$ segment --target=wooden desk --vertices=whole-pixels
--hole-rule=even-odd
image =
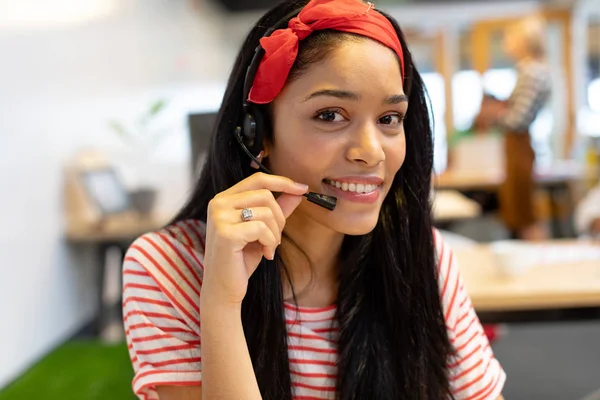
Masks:
[[[455,251],[461,273],[475,308],[478,312],[561,309],[591,307],[600,307],[600,257],[593,260],[550,263],[546,262],[531,269],[518,277],[503,277],[498,274],[493,255],[488,246],[479,244],[471,249],[464,249]],[[600,246],[589,243],[578,243],[570,241],[551,241],[545,244],[556,251],[556,246],[568,246],[571,252],[571,246],[582,246],[581,249],[596,249],[600,251]]]
[[[433,177],[434,187],[439,190],[496,190],[504,182],[505,174],[503,170],[454,170],[450,169],[442,173]],[[587,179],[591,176],[598,173],[597,171],[592,171],[579,163],[571,161],[560,161],[548,167],[536,167],[534,178],[539,187],[545,187],[565,184],[571,182]]]
[[[456,191],[444,190],[434,192],[433,211],[434,220],[438,223],[442,221],[442,223],[479,217],[482,211],[480,205],[476,202],[468,198]]]
[[[504,171],[481,171],[483,170],[460,171],[448,170],[443,173],[433,177],[434,188],[438,190],[457,190],[461,191],[482,190],[496,190],[504,181]]]
[[[121,312],[120,303],[114,304],[107,300],[105,283],[107,279],[107,255],[110,248],[117,247],[123,256],[133,241],[143,234],[160,229],[169,222],[170,216],[162,215],[141,216],[133,211],[121,214],[110,216],[100,223],[91,224],[71,222],[67,227],[65,234],[67,242],[74,246],[93,245],[99,262],[99,267],[97,271],[98,293],[97,297],[98,311],[94,323],[94,330],[97,335],[102,335],[103,331],[115,320],[115,316]]]
[[[536,167],[534,178],[538,187],[546,191],[549,199],[552,233],[555,238],[569,237],[573,235],[572,229],[565,229],[559,221],[561,199],[566,199],[571,209],[575,206],[571,197],[570,184],[574,182],[585,180],[597,173],[597,171],[592,171],[580,164],[572,161],[560,161],[549,167]],[[434,189],[441,190],[475,191],[496,192],[505,179],[504,172],[497,170],[493,171],[475,170],[450,170],[433,177]]]
[[[66,237],[70,242],[79,243],[93,243],[131,241],[143,234],[160,228],[168,223],[169,216],[160,215],[141,216],[136,213],[130,212],[108,217],[101,222],[94,224],[72,224],[67,226]]]

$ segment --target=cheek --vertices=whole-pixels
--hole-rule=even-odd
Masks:
[[[396,138],[387,146],[386,155],[386,169],[388,174],[392,175],[396,174],[403,164],[406,156],[406,143],[405,136],[403,135],[400,137]]]
[[[276,137],[276,144],[271,148],[270,161],[271,166],[274,173],[288,176],[293,179],[294,177],[305,180],[314,175],[316,171],[322,171],[329,162],[329,157],[336,152],[333,149],[335,142],[321,138],[298,132],[289,132],[286,138]]]

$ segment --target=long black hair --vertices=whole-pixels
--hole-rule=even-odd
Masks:
[[[415,67],[404,37],[397,23],[387,15],[400,39],[405,57],[405,91],[409,97],[409,108],[404,122],[406,138],[406,157],[381,208],[378,223],[371,233],[361,236],[346,236],[343,243],[337,307],[337,319],[339,323],[337,397],[342,400],[359,399],[421,399],[436,400],[451,396],[446,366],[452,350],[447,333],[440,299],[435,261],[430,202],[430,187],[433,162],[433,143],[432,130],[424,84]],[[206,222],[208,203],[216,194],[229,188],[254,172],[247,157],[235,142],[234,131],[243,118],[242,97],[245,74],[261,37],[285,16],[304,7],[309,0],[292,0],[283,3],[270,11],[259,20],[244,42],[231,73],[211,141],[209,153],[198,181],[188,202],[174,220],[196,219]],[[291,400],[292,394],[288,355],[280,257],[273,261],[263,259],[249,281],[247,293],[242,305],[242,321],[254,371],[264,400]],[[327,57],[349,35],[333,31],[317,31],[300,43],[299,54],[289,79],[293,79],[312,64]],[[266,119],[270,119],[268,107],[258,107]],[[268,140],[274,139],[268,128],[264,134]]]

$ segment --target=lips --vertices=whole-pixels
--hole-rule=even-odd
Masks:
[[[377,201],[383,191],[384,179],[374,176],[347,176],[345,177],[328,178],[323,180],[324,183],[328,189],[332,194],[340,199],[347,200],[351,202],[362,203],[373,203]]]
[[[327,178],[323,180],[324,182],[343,191],[358,193],[369,193],[374,191],[383,184],[384,180],[382,178],[375,176],[348,176],[344,177]]]
[[[335,180],[326,180],[326,183],[339,189],[345,192],[364,193],[369,193],[373,192],[378,189],[380,185],[376,184],[369,184],[353,182],[343,182]]]

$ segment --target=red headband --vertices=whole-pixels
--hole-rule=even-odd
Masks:
[[[248,101],[259,104],[265,104],[270,102],[279,94],[285,83],[298,54],[298,43],[317,30],[331,29],[361,35],[373,39],[394,50],[400,60],[402,77],[404,77],[404,60],[402,48],[395,30],[387,18],[373,9],[373,3],[366,4],[358,0],[311,0],[296,17],[289,21],[288,28],[276,30],[269,36],[261,39],[260,43],[265,52],[255,75],[253,84],[248,97]]]

